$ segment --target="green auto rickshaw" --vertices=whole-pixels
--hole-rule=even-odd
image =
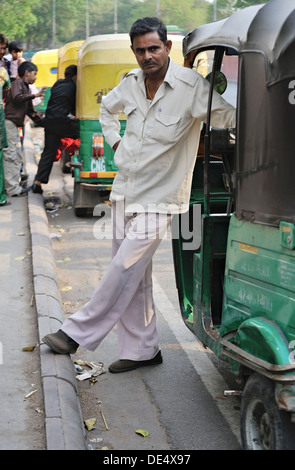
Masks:
[[[66,44],[59,49],[58,50],[58,60],[57,75],[57,79],[65,79],[65,69],[70,65],[77,65],[78,61],[78,51],[82,45],[84,41],[80,40],[81,41],[73,41]],[[61,152],[60,157],[61,165],[61,169],[63,173],[70,173],[71,170],[68,164],[71,160],[71,156],[67,150],[63,149]]]
[[[196,67],[201,53],[203,68],[206,55],[212,54],[207,120],[202,133],[204,149],[200,148],[194,172],[189,213],[173,220],[173,249],[176,279],[182,316],[186,325],[207,348],[229,363],[241,386],[241,438],[244,449],[295,449],[295,357],[295,184],[295,141],[294,136],[295,114],[295,15],[294,0],[271,0],[267,3],[245,8],[228,18],[198,27],[184,38],[183,47],[186,67]],[[227,79],[227,97],[237,106],[237,129],[216,129],[210,127],[210,110],[212,91],[217,82],[218,89],[225,88],[224,75]],[[201,229],[197,230],[199,221]]]

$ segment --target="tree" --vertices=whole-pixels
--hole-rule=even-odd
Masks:
[[[1,3],[1,33],[6,35],[9,41],[14,40],[25,40],[26,36],[29,31],[31,26],[38,23],[38,18],[32,11],[32,7],[39,3],[39,0],[2,0]]]

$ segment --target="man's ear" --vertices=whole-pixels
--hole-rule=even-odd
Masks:
[[[171,50],[172,46],[172,42],[171,40],[167,40],[166,45],[165,43],[165,47],[168,53],[169,54]]]

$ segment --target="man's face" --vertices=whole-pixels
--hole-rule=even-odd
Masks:
[[[3,58],[6,53],[7,47],[7,45],[5,44],[0,44],[0,61]]]
[[[30,72],[28,71],[26,71],[24,76],[25,80],[28,84],[32,84],[36,81],[37,77],[37,71],[34,70]]]
[[[147,75],[157,75],[163,71],[165,72],[168,64],[168,57],[171,49],[172,43],[171,41],[167,41],[165,45],[164,45],[159,36],[157,32],[155,31],[140,36],[136,36],[133,41],[131,48],[135,55],[139,66]]]

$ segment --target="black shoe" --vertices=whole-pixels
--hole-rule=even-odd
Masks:
[[[155,357],[149,360],[140,361],[136,361],[124,359],[118,360],[113,363],[109,366],[109,371],[113,373],[117,373],[124,372],[135,369],[140,367],[161,364],[163,361],[161,351],[159,351]]]
[[[55,352],[61,354],[74,354],[80,345],[76,342],[60,329],[55,333],[49,334],[47,335],[42,339],[44,343],[48,346]]]
[[[20,193],[12,195],[11,197],[16,197],[23,196],[27,194],[31,188],[32,187],[25,187],[27,188],[22,188],[20,192]]]
[[[21,182],[27,181],[27,180],[29,176],[26,174],[21,173],[20,178],[21,176]]]
[[[33,183],[32,188],[31,186],[33,193],[37,193],[42,194],[43,192],[41,185],[39,185],[35,183]]]

